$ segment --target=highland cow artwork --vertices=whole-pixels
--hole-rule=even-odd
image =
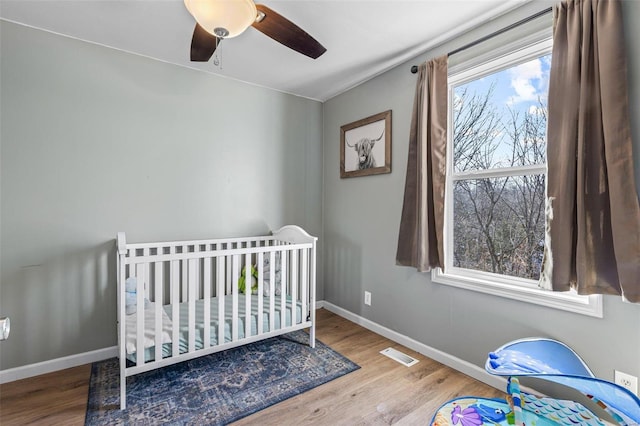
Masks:
[[[341,126],[340,148],[341,152],[340,171],[341,178],[387,173],[391,173],[391,109],[384,112]]]

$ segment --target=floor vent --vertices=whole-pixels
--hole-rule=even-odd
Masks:
[[[381,351],[380,353],[408,367],[409,367],[419,362],[420,361],[416,359],[397,350],[393,348],[388,348]]]

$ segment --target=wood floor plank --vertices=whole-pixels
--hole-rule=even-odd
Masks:
[[[439,406],[451,398],[466,395],[485,397],[503,396],[501,392],[321,308],[317,313],[317,338],[358,364],[360,369],[302,394],[284,401],[234,423],[235,426],[250,425],[405,425],[426,424]],[[36,424],[41,425],[83,425],[86,411],[90,365],[86,365],[36,377],[0,385],[0,422],[3,426]],[[407,367],[378,353],[391,346],[420,360],[415,366]]]
[[[0,385],[0,425],[84,425],[86,411],[91,364],[80,366],[13,382]]]

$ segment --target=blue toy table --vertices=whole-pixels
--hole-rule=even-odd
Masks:
[[[464,426],[501,425],[536,426],[559,425],[618,425],[623,426],[640,425],[640,399],[626,389],[607,381],[596,378],[584,362],[572,349],[560,342],[554,340],[541,338],[530,338],[511,342],[490,353],[485,365],[486,370],[491,374],[508,377],[507,396],[504,400],[472,397],[459,398],[449,401],[440,407],[433,417],[431,424],[439,426],[457,425]],[[570,387],[581,392],[587,398],[589,409],[577,401],[540,397],[521,391],[518,378],[527,376],[538,378]]]

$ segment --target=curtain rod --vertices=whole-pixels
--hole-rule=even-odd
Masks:
[[[481,43],[499,35],[519,26],[531,21],[552,11],[554,9],[550,7],[514,23],[510,25],[478,39],[461,47],[450,52],[446,55],[450,56],[475,46]],[[418,66],[414,64],[411,68],[411,73],[415,74],[418,70]]]

